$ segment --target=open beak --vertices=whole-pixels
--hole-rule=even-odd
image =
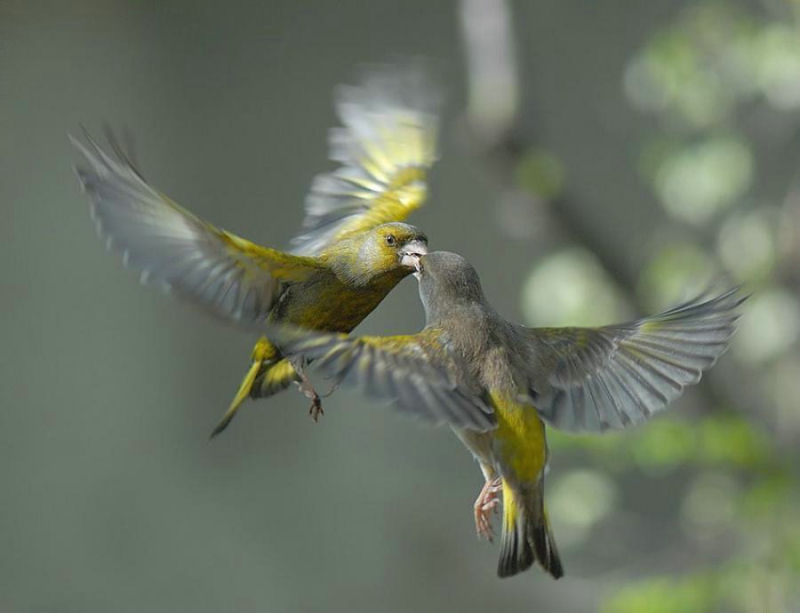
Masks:
[[[420,258],[428,253],[427,244],[421,240],[413,240],[404,244],[400,252],[400,263],[401,265],[412,269],[418,273],[420,269]]]

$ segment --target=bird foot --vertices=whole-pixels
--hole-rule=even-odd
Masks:
[[[477,534],[479,538],[485,538],[492,543],[494,536],[494,532],[491,521],[492,512],[496,513],[500,503],[499,494],[502,488],[502,482],[500,478],[486,481],[477,498],[474,504],[474,518]]]
[[[311,399],[312,401],[309,410],[309,414],[314,422],[317,423],[321,415],[324,415],[324,411],[321,402],[320,397],[315,394]]]
[[[297,383],[299,391],[307,398],[311,400],[311,404],[309,410],[309,414],[314,422],[317,423],[320,416],[324,414],[320,396],[316,391],[303,369],[296,369],[300,380]]]

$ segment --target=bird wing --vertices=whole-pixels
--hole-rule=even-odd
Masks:
[[[314,361],[314,367],[323,371],[338,383],[343,382],[360,386],[370,397],[394,400],[401,410],[434,424],[446,423],[452,426],[483,432],[492,429],[496,424],[493,411],[484,399],[480,390],[458,376],[461,371],[447,350],[443,334],[440,330],[427,329],[415,335],[350,337],[342,334],[311,333],[307,331],[282,326],[270,332],[270,338],[278,344],[285,355],[302,355],[305,359]]]
[[[733,289],[712,299],[698,298],[660,314],[626,324],[596,328],[517,328],[523,335],[529,369],[529,392],[540,414],[554,426],[567,431],[599,431],[623,428],[642,422],[680,395],[685,387],[698,382],[703,372],[712,366],[727,348],[739,315],[737,308],[746,298]]]
[[[436,159],[439,93],[420,66],[410,66],[403,68],[386,68],[368,71],[359,86],[340,86],[335,97],[335,107],[343,127],[333,128],[329,134],[329,158],[341,164],[335,171],[315,176],[305,203],[306,214],[300,235],[293,239],[293,252],[303,255],[316,255],[342,238],[389,222],[401,221],[423,204],[427,194],[426,175]]]
[[[91,214],[108,248],[121,252],[124,265],[140,271],[142,283],[152,282],[201,304],[213,313],[238,322],[261,321],[268,314],[282,281],[304,280],[320,266],[314,258],[296,256],[260,246],[205,222],[157,191],[147,183],[118,144],[110,137],[113,155],[106,154],[87,133],[85,143],[71,137],[71,141],[85,159],[76,169],[80,182],[92,201]]]

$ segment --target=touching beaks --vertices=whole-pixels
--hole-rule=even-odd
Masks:
[[[427,245],[424,241],[418,240],[413,240],[406,243],[400,251],[400,264],[418,272],[421,270],[420,263],[420,258],[428,253]]]

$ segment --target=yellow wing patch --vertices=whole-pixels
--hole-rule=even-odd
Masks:
[[[341,87],[336,96],[336,107],[343,126],[332,130],[329,138],[330,158],[342,164],[337,170],[315,177],[306,201],[306,217],[303,224],[304,233],[294,239],[295,253],[306,255],[318,254],[332,244],[351,234],[367,230],[384,223],[402,221],[423,204],[427,195],[427,172],[437,159],[438,105],[438,92],[424,71],[416,67],[403,70],[382,70],[368,74],[358,87]]]

